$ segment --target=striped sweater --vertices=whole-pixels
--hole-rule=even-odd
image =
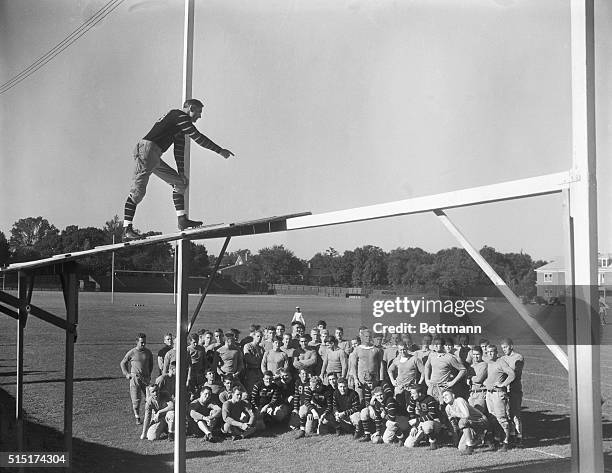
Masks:
[[[184,162],[185,136],[189,136],[193,140],[199,145],[220,154],[223,149],[197,130],[188,114],[182,110],[175,109],[171,110],[158,120],[143,139],[154,142],[164,153],[174,143],[174,156],[176,161],[179,174],[184,174]]]

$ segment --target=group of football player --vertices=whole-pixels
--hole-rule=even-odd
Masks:
[[[472,454],[479,446],[505,451],[512,446],[521,446],[523,432],[521,416],[523,356],[515,351],[512,340],[501,339],[499,348],[484,339],[472,347],[466,334],[456,340],[425,334],[420,346],[414,345],[408,335],[390,334],[387,340],[363,326],[353,339],[345,339],[343,328],[337,327],[332,335],[322,319],[306,335],[303,321],[292,321],[290,334],[283,323],[265,327],[251,325],[249,335],[241,339],[238,330],[202,330],[189,336],[187,386],[189,394],[188,431],[209,441],[246,438],[266,429],[293,429],[296,439],[326,433],[338,435],[351,434],[357,441],[392,444],[413,448],[425,443],[432,450],[447,444],[458,448],[462,454]],[[161,374],[152,382],[153,355],[146,347],[146,335],[140,333],[135,347],[126,353],[120,367],[129,382],[134,415],[142,430],[141,439],[174,438],[174,418],[176,355],[172,333],[164,334],[164,348],[158,351],[157,366]],[[144,397],[144,421],[140,415],[140,404]]]

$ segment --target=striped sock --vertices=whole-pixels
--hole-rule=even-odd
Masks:
[[[381,435],[382,435],[383,431],[383,422],[382,418],[376,417],[375,420],[375,432]]]
[[[186,215],[185,208],[184,195],[176,192],[173,192],[172,196],[177,216]]]
[[[131,225],[134,218],[136,208],[136,204],[133,200],[131,196],[128,196],[124,207],[124,227]]]

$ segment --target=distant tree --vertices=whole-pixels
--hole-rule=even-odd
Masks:
[[[45,219],[40,216],[21,219],[14,223],[10,231],[11,235],[9,242],[10,247],[13,252],[15,257],[21,261],[25,261],[33,257],[36,258],[50,256],[55,253],[59,241],[58,238],[59,230]]]
[[[274,246],[262,249],[258,252],[256,262],[259,266],[262,280],[267,283],[301,283],[302,279],[302,273],[306,266],[306,263],[298,258],[290,250],[285,249],[283,245],[274,245]]]
[[[387,278],[386,255],[384,251],[378,247],[370,245],[366,245],[355,249],[353,253],[353,264],[352,281],[353,285],[358,287],[363,286],[379,286],[387,284]]]
[[[196,276],[208,276],[210,273],[210,267],[209,256],[207,250],[205,246],[191,243],[191,259],[190,274]]]
[[[7,265],[9,261],[9,256],[10,254],[9,249],[10,247],[8,242],[4,233],[0,231],[0,267],[3,266]]]
[[[404,286],[412,288],[418,285],[423,287],[423,271],[419,272],[419,268],[424,265],[430,265],[433,261],[433,255],[419,248],[397,248],[389,253],[387,260],[387,266],[389,283],[395,286]]]
[[[117,214],[110,220],[105,222],[105,225],[103,229],[107,237],[107,243],[110,244],[113,240],[114,235],[116,243],[121,242],[122,238],[123,228],[123,222]]]

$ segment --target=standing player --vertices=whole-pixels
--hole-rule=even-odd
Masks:
[[[308,340],[304,334],[299,338],[300,347],[294,351],[293,365],[296,370],[306,369],[310,374],[314,374],[316,368],[318,356],[316,350],[311,348],[308,344]]]
[[[351,345],[350,340],[344,340],[344,331],[343,327],[337,327],[335,330],[335,336],[337,340],[338,344],[338,347],[341,349],[346,352],[347,357],[349,356],[352,350],[350,349]]]
[[[225,345],[217,349],[218,359],[218,373],[222,376],[227,375],[231,375],[238,383],[244,368],[243,354],[240,348],[235,342],[235,336],[233,332],[229,331],[225,335]]]
[[[515,378],[515,373],[505,360],[498,357],[497,347],[490,344],[487,350],[489,355],[487,379],[485,381],[485,386],[487,389],[486,399],[487,409],[490,414],[490,422],[494,428],[497,428],[501,436],[502,444],[499,451],[507,451],[509,446],[510,430],[509,398],[507,392],[508,387]]]
[[[189,356],[189,362],[187,379],[188,387],[193,401],[198,395],[205,378],[205,373],[207,368],[206,364],[205,349],[198,344],[199,340],[198,334],[192,333],[189,338],[190,343],[187,348],[187,352]]]
[[[158,352],[157,357],[158,367],[161,375],[161,373],[163,370],[164,359],[166,354],[169,350],[173,348],[173,333],[166,333],[164,336],[164,346]]]
[[[299,306],[296,306],[295,311],[292,318],[291,323],[298,322],[302,324],[305,328],[305,323],[303,315]]]
[[[484,384],[488,374],[488,364],[482,360],[482,351],[481,347],[477,345],[471,351],[472,364],[468,369],[467,379],[470,390],[470,394],[468,400],[469,404],[479,410],[484,414],[487,415],[486,398],[486,388]]]
[[[138,144],[134,150],[135,168],[133,175],[133,184],[125,204],[123,241],[140,238],[138,234],[133,231],[132,224],[137,206],[144,198],[148,182],[151,174],[155,174],[173,187],[173,199],[178,221],[179,230],[200,226],[202,222],[189,219],[185,209],[184,194],[188,185],[188,180],[184,172],[184,160],[185,136],[188,136],[201,146],[217,153],[226,159],[234,155],[231,151],[222,148],[200,133],[193,124],[201,117],[203,106],[201,101],[194,99],[189,99],[184,102],[182,110],[175,109],[170,111],[156,122],[152,128]],[[174,155],[177,166],[177,172],[162,160],[161,156],[173,143]]]
[[[437,399],[441,406],[443,403],[442,392],[444,389],[451,388],[457,384],[465,375],[466,369],[459,359],[453,355],[445,352],[441,349],[444,345],[444,339],[436,337],[432,340],[432,347],[433,351],[429,354],[424,368],[425,372],[425,381],[428,387],[427,393]]]
[[[432,335],[426,333],[422,339],[421,348],[414,353],[422,362],[424,366],[431,352],[430,346],[431,346],[433,339]]]
[[[338,347],[336,338],[333,336],[327,336],[324,340],[324,344],[326,348],[324,355],[320,376],[324,378],[331,373],[336,373],[338,377],[346,377],[348,366],[348,358],[345,352]]]
[[[146,400],[146,387],[150,381],[153,368],[153,357],[151,351],[146,348],[146,335],[140,332],[137,336],[137,342],[135,347],[128,351],[120,363],[120,367],[124,375],[129,381],[129,386],[130,394],[134,416],[138,425],[142,424],[139,411],[141,400],[144,394]]]
[[[391,361],[388,370],[388,375],[391,383],[394,387],[394,391],[396,398],[403,396],[403,392],[407,390],[410,385],[422,384],[423,380],[424,366],[420,358],[415,355],[410,355],[408,346],[402,345],[399,351],[399,355]]]
[[[245,371],[244,384],[248,394],[250,393],[254,385],[262,379],[262,374],[261,365],[264,354],[264,350],[261,344],[263,334],[260,330],[256,330],[251,333],[252,341],[245,344],[243,348],[244,356]]]
[[[501,348],[504,354],[501,358],[515,371],[515,378],[509,386],[509,401],[510,417],[512,422],[511,427],[515,434],[516,438],[516,444],[521,445],[523,438],[523,428],[521,414],[521,407],[523,394],[522,389],[522,373],[524,366],[524,357],[515,351],[512,339],[508,338],[503,338],[500,343]]]
[[[382,360],[382,351],[374,346],[371,341],[371,334],[369,330],[364,330],[362,337],[362,344],[355,349],[355,360],[356,372],[355,389],[358,393],[363,403],[364,395],[362,386],[365,382],[366,372],[376,384],[384,378],[384,366]]]
[[[275,377],[278,371],[278,370],[289,367],[289,359],[287,355],[281,348],[282,340],[278,337],[274,337],[272,344],[272,348],[270,351],[266,351],[263,355],[260,367],[262,373],[269,371],[271,371]]]

